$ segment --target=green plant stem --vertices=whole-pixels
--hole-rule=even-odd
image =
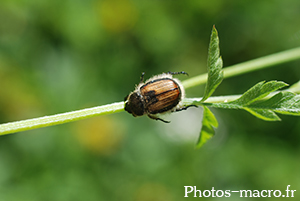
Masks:
[[[204,103],[220,103],[229,102],[237,99],[241,97],[241,95],[230,95],[228,96],[213,96],[208,98]],[[201,103],[202,97],[199,98],[186,98],[182,101],[184,105],[194,105],[192,104],[198,105],[202,105],[203,103],[202,101]]]
[[[85,109],[70,112],[59,114],[31,119],[19,121],[3,124],[0,125],[0,135],[3,135],[28,130],[50,126],[66,123],[73,121],[84,119],[91,117],[108,114],[119,112],[124,110],[124,102],[122,101],[123,102],[119,102],[101,106]]]
[[[0,135],[3,135],[23,131],[39,128],[61,124],[96,116],[114,113],[119,112],[124,110],[124,101],[115,103],[81,110],[48,116],[25,120],[2,124],[0,126]],[[224,78],[233,76],[273,66],[278,64],[295,60],[300,58],[300,47],[267,56],[256,59],[239,64],[228,67],[224,69]],[[186,80],[182,83],[185,88],[190,88],[194,86],[206,83],[207,78],[207,74],[203,74]],[[232,96],[211,97],[205,101],[210,103],[229,101],[233,100],[239,97],[239,95]],[[183,100],[185,104],[190,104],[194,101],[201,100],[201,98],[191,99],[192,98]],[[292,88],[296,91],[298,89]]]
[[[245,62],[227,67],[223,69],[224,73],[224,78],[232,77],[238,75],[239,75],[261,69],[273,66],[283,63],[295,60],[300,59],[300,47],[299,47],[297,48],[296,48],[277,53],[266,56],[256,59]],[[207,73],[206,73],[189,79],[182,82],[183,86],[187,89],[198,85],[205,84],[207,79]]]

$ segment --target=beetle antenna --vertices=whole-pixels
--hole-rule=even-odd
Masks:
[[[140,78],[140,83],[143,83],[144,82],[144,78],[145,72],[142,72],[142,74]]]
[[[180,74],[184,74],[188,76],[188,73],[184,72],[186,71],[177,72],[173,72],[170,71],[166,73],[168,74],[175,75]]]

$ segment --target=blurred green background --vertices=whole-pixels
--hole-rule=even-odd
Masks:
[[[211,29],[214,23],[219,32],[221,53],[225,67],[241,62],[299,46],[300,42],[300,0],[244,1],[193,0],[177,1],[101,0],[1,0],[0,7],[0,123],[71,111],[121,101],[138,83],[141,72],[146,72],[146,78],[166,71],[187,71],[192,77],[206,72],[207,51]],[[173,122],[165,124],[151,120],[146,117],[135,118],[124,112],[0,137],[0,200],[7,201],[69,201],[80,200],[169,201],[190,200],[194,197],[184,198],[184,186],[197,186],[197,190],[244,190],[285,190],[287,185],[291,185],[290,189],[296,190],[295,199],[300,199],[300,117],[281,116],[282,122],[265,122],[243,111],[213,110],[220,124],[215,137],[199,150],[194,149],[201,125],[201,108],[194,108],[165,117]],[[214,95],[240,94],[258,82],[264,80],[281,80],[291,84],[298,82],[300,75],[300,60],[267,69],[224,80]],[[204,85],[187,90],[187,97],[201,97]],[[231,200],[251,200],[251,198],[239,198],[238,194],[232,194]],[[222,200],[226,198],[208,198],[205,200]]]

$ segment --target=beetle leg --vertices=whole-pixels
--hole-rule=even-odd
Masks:
[[[186,110],[190,107],[199,107],[196,105],[187,105],[189,106],[185,106],[177,109],[173,112],[178,112],[184,110]]]
[[[140,83],[143,83],[144,82],[144,78],[145,72],[142,72],[142,74],[140,78]]]
[[[168,74],[175,75],[180,74],[184,74],[188,76],[188,73],[184,72],[185,71],[177,72],[173,72],[170,71],[166,73]]]
[[[157,117],[153,116],[149,114],[148,113],[148,117],[155,120],[159,120],[165,123],[170,123],[170,121],[167,121]]]

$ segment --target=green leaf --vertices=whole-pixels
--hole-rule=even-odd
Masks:
[[[264,81],[258,83],[243,94],[240,98],[236,100],[231,102],[231,103],[235,103],[241,105],[248,105],[256,101],[265,97],[271,93],[283,87],[288,86],[286,83],[279,81],[270,81],[266,83]]]
[[[203,147],[201,146],[207,142],[207,140],[208,140],[213,137],[215,133],[214,128],[214,127],[216,128],[218,127],[218,123],[217,120],[214,115],[209,109],[208,107],[204,106],[203,107],[203,112],[202,127],[200,133],[200,135],[198,141],[196,145],[196,149],[197,148]]]
[[[300,93],[300,81],[298,81],[298,82],[294,84],[288,88],[288,91],[295,93]]]
[[[208,74],[206,86],[204,95],[201,101],[202,102],[203,102],[212,95],[215,90],[222,81],[223,79],[223,70],[222,72],[223,62],[221,56],[220,58],[219,40],[217,31],[215,27],[215,25],[212,30],[212,32],[209,46],[208,57],[207,65],[208,69]]]
[[[284,91],[277,94],[268,100],[255,104],[252,105],[252,107],[269,109],[281,114],[290,115],[300,115],[300,96],[288,91]]]
[[[262,109],[249,108],[245,107],[246,108],[242,108],[247,111],[253,115],[257,117],[266,121],[279,121],[281,120],[272,110]]]
[[[208,106],[219,108],[232,109],[243,109],[247,111],[253,115],[261,119],[268,121],[278,121],[281,119],[275,114],[278,113],[288,115],[300,115],[300,95],[297,95],[291,92],[287,91],[280,92],[268,99],[265,97],[272,92],[287,85],[286,83],[275,81],[271,81],[266,83],[262,82],[259,83],[246,92],[238,99],[234,101],[226,103],[202,103]]]

